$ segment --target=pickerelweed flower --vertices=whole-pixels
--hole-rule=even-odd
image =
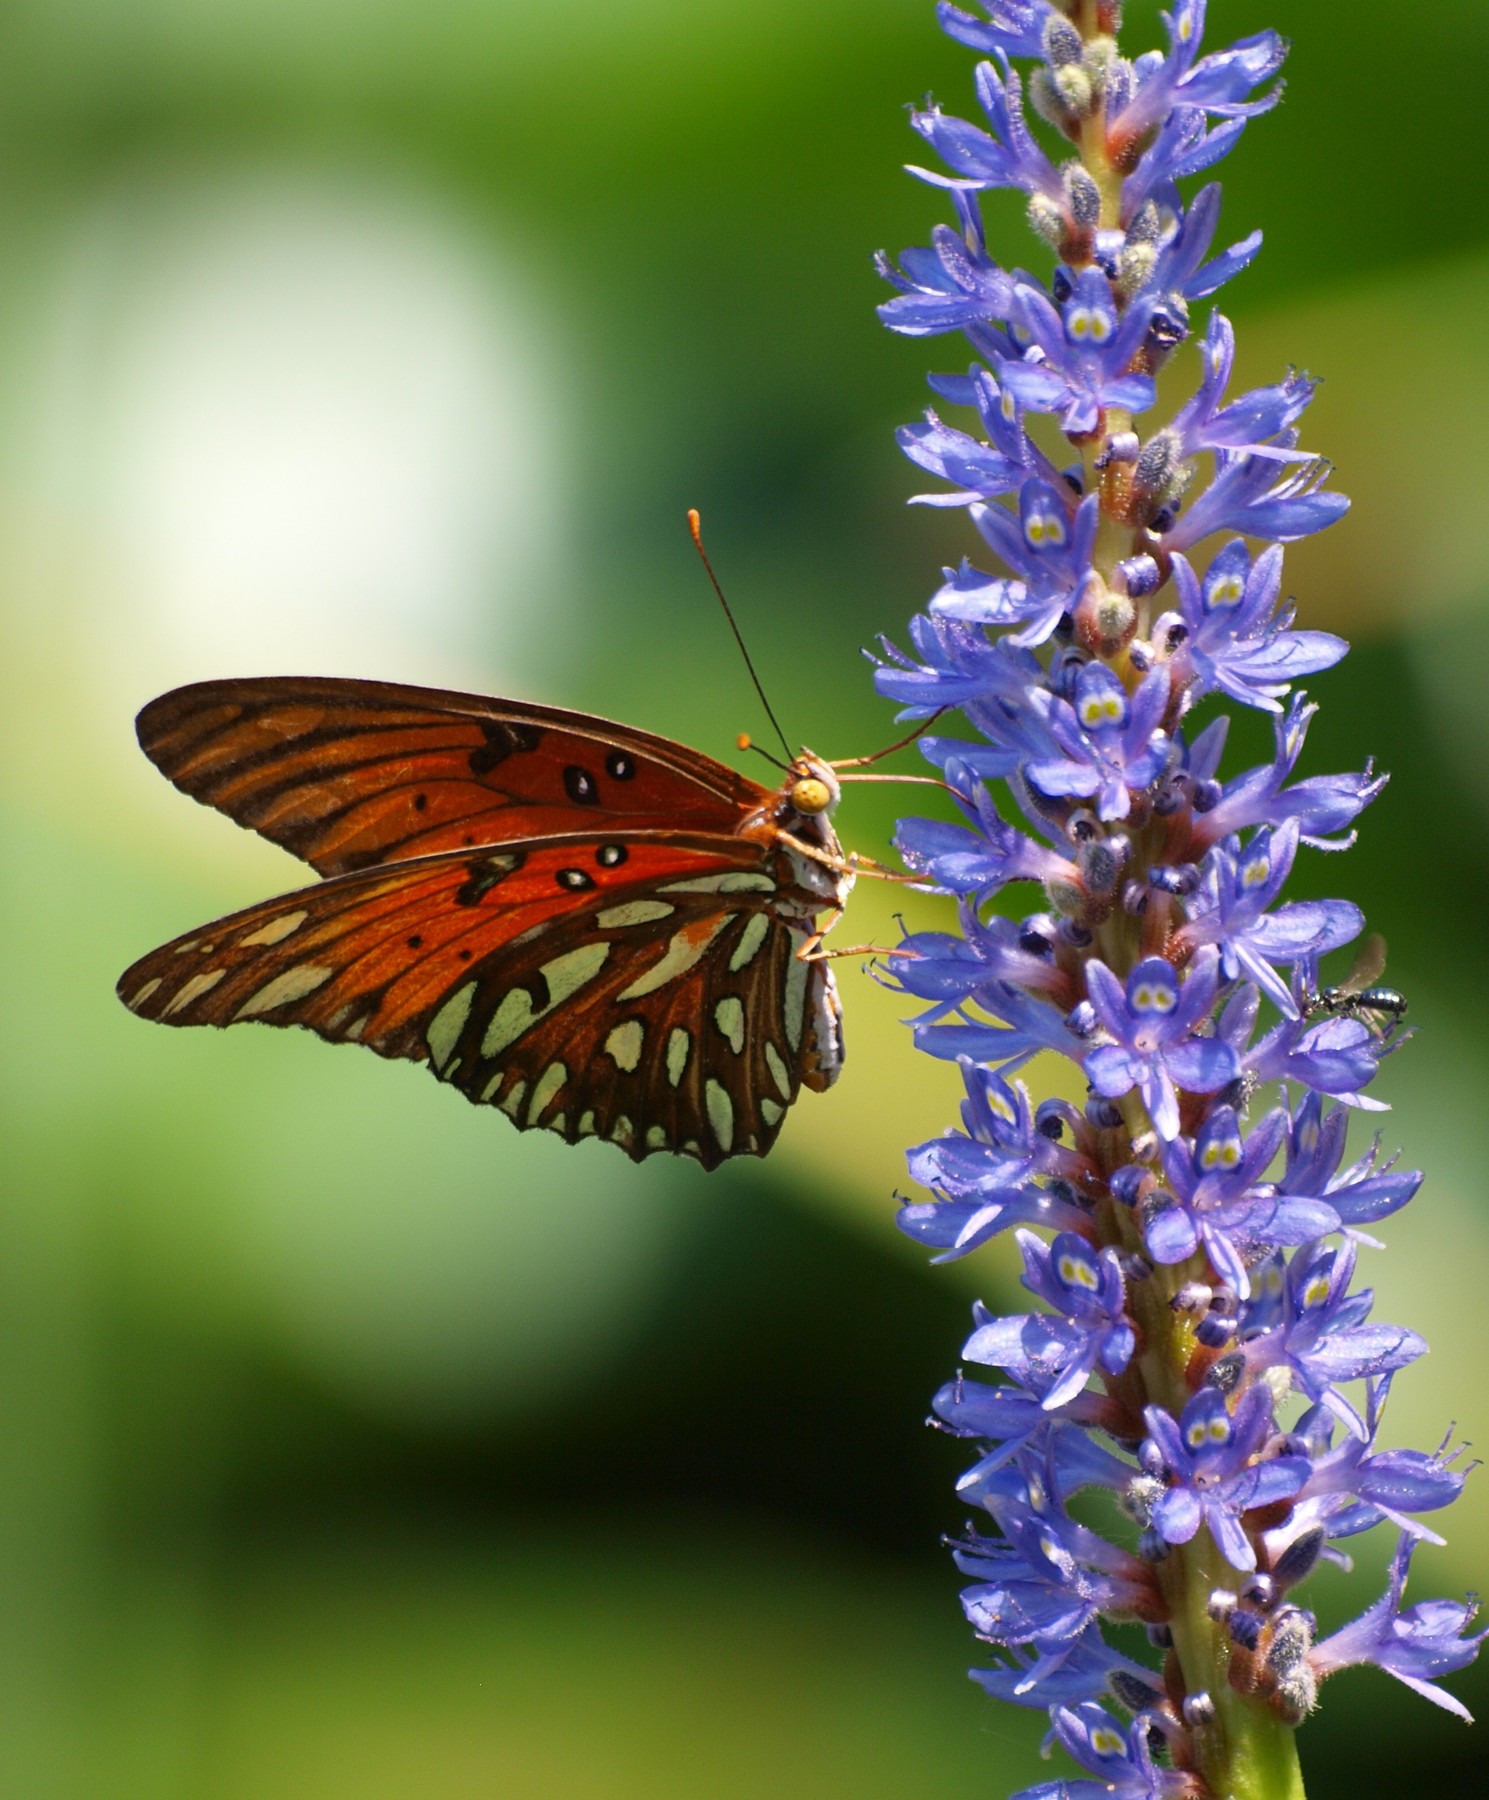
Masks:
[[[1165,47],[1128,59],[1117,46],[1120,0],[980,0],[980,13],[940,4],[945,31],[977,52],[975,123],[926,102],[911,122],[943,167],[912,170],[947,195],[956,217],[881,271],[898,291],[880,310],[890,330],[919,339],[960,331],[974,354],[970,370],[931,376],[939,408],[899,435],[905,453],[940,485],[920,502],[964,510],[995,561],[949,567],[902,650],[885,643],[876,685],[911,720],[959,713],[968,728],[921,738],[963,818],[902,820],[899,852],[928,888],[956,897],[959,929],[905,937],[886,977],[918,1002],[916,1046],[961,1066],[962,1127],[910,1151],[910,1174],[928,1196],[902,1205],[901,1227],[945,1262],[1014,1231],[1034,1309],[1000,1317],[979,1305],[963,1356],[992,1379],[953,1378],[934,1398],[936,1423],[976,1447],[957,1494],[986,1518],[953,1543],[967,1617],[995,1660],[972,1674],[991,1695],[1050,1712],[1050,1737],[1082,1770],[1022,1796],[1292,1800],[1303,1793],[1293,1736],[1328,1675],[1371,1662],[1451,1711],[1463,1708],[1436,1683],[1475,1655],[1471,1606],[1401,1602],[1411,1551],[1465,1482],[1458,1452],[1376,1448],[1388,1387],[1427,1347],[1415,1332],[1371,1319],[1372,1293],[1353,1284],[1366,1231],[1410,1202],[1422,1179],[1369,1151],[1344,1164],[1349,1115],[1381,1108],[1366,1090],[1404,1036],[1391,995],[1320,993],[1319,959],[1361,937],[1364,918],[1350,901],[1282,898],[1296,859],[1351,845],[1357,818],[1384,786],[1374,771],[1294,778],[1314,709],[1295,685],[1340,661],[1343,640],[1297,626],[1282,589],[1284,545],[1330,526],[1348,506],[1300,437],[1314,382],[1296,370],[1248,393],[1231,391],[1235,333],[1219,309],[1194,314],[1258,254],[1256,232],[1216,253],[1220,188],[1194,185],[1277,100],[1286,43],[1271,31],[1204,52],[1205,0],[1173,0]],[[1386,1521],[1401,1534],[1385,1596],[1326,1638],[1292,1593],[1341,1540]],[[1046,279],[992,260],[980,195],[1015,188],[1055,266]],[[1195,720],[1209,697],[1274,715],[1275,753],[1252,770],[1222,774],[1228,719]],[[1079,1068],[1087,1100],[1035,1104],[1015,1072],[1046,1051]],[[1189,399],[1156,423],[1157,375],[1191,338],[1199,359]],[[1162,1665],[1149,1669],[1104,1639],[1105,1624],[1144,1624]],[[991,902],[1021,884],[1032,899],[999,911]],[[1108,1504],[1111,1537],[1091,1525]]]

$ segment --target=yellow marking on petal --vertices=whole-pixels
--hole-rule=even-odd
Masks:
[[[615,1027],[609,1034],[604,1045],[604,1050],[623,1072],[633,1072],[637,1066],[644,1043],[645,1031],[641,1020],[630,1019]]]
[[[789,1071],[785,1062],[774,1045],[768,1042],[765,1046],[765,1058],[770,1074],[783,1098],[789,1102],[791,1096],[791,1085]]]
[[[439,1009],[430,1022],[425,1034],[434,1068],[439,1071],[451,1055],[468,1020],[477,989],[477,982],[471,981],[455,992]]]
[[[605,910],[597,915],[596,924],[601,929],[619,929],[657,921],[667,917],[676,911],[675,905],[659,901],[642,899],[625,903]]]
[[[161,978],[154,978],[144,984],[127,1003],[131,1010],[136,1010],[154,993],[161,987]]]
[[[1330,1284],[1327,1276],[1319,1275],[1310,1279],[1305,1286],[1302,1297],[1305,1307],[1312,1307],[1323,1303],[1327,1298]]]
[[[1100,1288],[1099,1272],[1083,1258],[1068,1253],[1059,1258],[1058,1273],[1067,1286],[1077,1286],[1093,1292]]]
[[[227,971],[220,969],[200,973],[188,979],[165,1006],[161,1017],[169,1017],[215,987],[223,978]]]
[[[1216,1418],[1210,1421],[1207,1430],[1208,1439],[1216,1444],[1227,1442],[1231,1435],[1231,1430],[1228,1420]]]
[[[546,1068],[534,1086],[527,1113],[527,1121],[529,1125],[537,1123],[541,1115],[567,1082],[568,1074],[566,1066],[560,1062],[555,1062]]]
[[[666,1071],[669,1084],[675,1088],[679,1086],[686,1069],[692,1042],[690,1032],[680,1027],[674,1027],[669,1034],[666,1052]]]
[[[733,1106],[728,1093],[718,1081],[711,1078],[705,1083],[705,1096],[706,1110],[710,1125],[716,1139],[727,1156],[733,1144],[734,1122]]]
[[[330,980],[334,972],[331,968],[307,964],[296,966],[284,971],[250,997],[236,1012],[235,1019],[251,1017],[285,1004],[303,999]]]
[[[615,998],[622,1003],[643,997],[671,982],[697,964],[723,929],[737,915],[730,913],[693,921],[673,936],[661,958]]]
[[[299,929],[309,915],[308,909],[301,909],[272,919],[255,932],[238,940],[238,947],[261,946],[271,946],[282,941]]]
[[[744,1009],[740,1000],[734,996],[724,996],[714,1008],[715,1023],[736,1055],[742,1051],[745,1039],[745,1024]]]
[[[771,922],[769,915],[762,911],[750,915],[740,935],[739,940],[730,958],[728,967],[731,972],[739,972],[752,961],[769,933]]]
[[[1094,1752],[1103,1757],[1125,1755],[1127,1746],[1125,1741],[1121,1735],[1107,1727],[1098,1727],[1091,1732],[1089,1741]]]
[[[1190,1447],[1197,1449],[1203,1445],[1207,1436],[1207,1428],[1204,1422],[1197,1421],[1190,1426],[1186,1435]]]

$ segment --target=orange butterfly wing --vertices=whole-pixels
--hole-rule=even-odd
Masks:
[[[669,740],[584,714],[510,701],[400,685],[329,678],[263,678],[207,682],[174,690],[144,707],[135,726],[143,750],[176,786],[331,875],[422,855],[578,830],[639,829],[732,833],[742,817],[770,799],[770,791],[714,760]]]
[[[120,978],[120,998],[140,1015],[176,1026],[256,1021],[305,1027],[330,1040],[362,1042],[381,1055],[421,1061],[476,1102],[496,1105],[524,1129],[541,1126],[574,1141],[591,1135],[619,1143],[635,1160],[662,1149],[692,1154],[710,1169],[730,1155],[766,1153],[802,1083],[821,1088],[834,1078],[840,1057],[835,989],[826,965],[796,958],[807,927],[785,922],[771,906],[779,891],[760,844],[671,831],[594,837],[572,834],[482,850],[440,854],[347,875],[245,910],[150,953]]]

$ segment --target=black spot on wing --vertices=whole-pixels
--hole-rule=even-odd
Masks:
[[[536,750],[541,738],[541,729],[528,724],[499,720],[480,720],[479,725],[485,742],[469,753],[468,762],[471,772],[478,776],[488,774],[511,755]]]
[[[563,784],[569,798],[575,805],[598,805],[600,797],[595,777],[581,766],[569,765],[563,771]]]
[[[468,907],[475,906],[489,892],[522,866],[525,860],[525,852],[514,849],[493,852],[481,858],[472,860],[467,866],[468,878],[456,892],[455,899],[457,905]]]
[[[606,770],[615,780],[628,780],[633,778],[636,772],[636,766],[633,758],[625,752],[617,749],[610,751],[606,758]]]

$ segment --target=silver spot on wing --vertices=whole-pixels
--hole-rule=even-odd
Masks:
[[[769,915],[763,911],[751,914],[731,955],[728,966],[731,972],[739,972],[751,962],[769,933],[771,922]]]
[[[477,983],[472,981],[457,990],[439,1009],[431,1020],[425,1034],[432,1062],[437,1072],[442,1070],[451,1055],[468,1019],[477,989]]]
[[[723,929],[736,915],[731,913],[692,922],[673,936],[661,958],[615,998],[622,1003],[650,994],[680,976],[699,962]]]
[[[303,999],[330,980],[334,972],[331,968],[307,964],[296,966],[284,971],[251,996],[238,1008],[234,1019],[252,1017],[282,1005]]]
[[[734,1132],[734,1115],[732,1103],[726,1089],[717,1080],[710,1078],[705,1083],[705,1101],[708,1118],[715,1137],[726,1155],[731,1151]]]
[[[645,1037],[644,1025],[640,1020],[630,1019],[613,1028],[605,1040],[604,1050],[621,1069],[628,1073],[634,1071],[640,1059]]]
[[[536,1124],[544,1111],[567,1082],[568,1072],[564,1064],[555,1062],[546,1068],[534,1086],[527,1114],[527,1124]]]
[[[720,874],[665,884],[657,891],[672,893],[708,893],[775,892],[776,884],[773,878],[763,873],[737,870]]]
[[[730,995],[719,1000],[714,1009],[715,1024],[728,1042],[732,1051],[737,1055],[742,1051],[745,1039],[745,1020],[743,1004],[738,997]]]
[[[669,1084],[675,1088],[679,1086],[685,1072],[691,1048],[691,1034],[681,1027],[674,1027],[669,1034],[666,1052],[666,1071]]]
[[[765,1058],[771,1075],[783,1099],[789,1101],[791,1094],[790,1074],[787,1065],[774,1045],[768,1041],[765,1045]]]
[[[670,904],[653,900],[639,899],[604,910],[597,915],[596,924],[600,929],[619,929],[657,921],[675,913],[676,907]]]
[[[238,947],[259,946],[271,946],[284,940],[298,930],[308,916],[308,909],[301,909],[271,919],[257,931],[238,940]]]

